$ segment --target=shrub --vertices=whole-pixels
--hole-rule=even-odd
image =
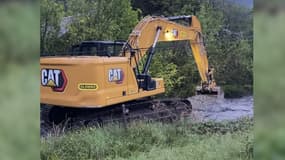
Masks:
[[[252,94],[252,86],[248,85],[225,85],[224,87],[223,85],[224,97],[227,98],[239,98],[246,95],[251,94]]]

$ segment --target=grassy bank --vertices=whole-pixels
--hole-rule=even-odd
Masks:
[[[55,160],[59,159],[63,160],[82,159],[127,159],[142,160],[149,159],[178,160],[185,159],[206,160],[217,159],[222,160],[233,159],[251,159],[253,147],[252,121],[246,119],[233,123],[215,123],[193,124],[186,123],[170,124],[163,124],[157,123],[153,124],[139,123],[133,124],[126,130],[115,125],[103,128],[89,128],[74,132],[71,132],[59,137],[50,137],[41,140],[41,159],[46,160]]]

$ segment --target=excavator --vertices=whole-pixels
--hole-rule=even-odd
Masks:
[[[94,122],[102,124],[106,122],[118,120],[149,119],[153,120],[162,119],[169,119],[173,120],[190,115],[192,109],[191,102],[186,99],[179,98],[157,99],[152,99],[153,96],[165,93],[165,87],[163,78],[159,77],[155,78],[149,74],[149,70],[155,51],[158,42],[183,41],[188,41],[201,78],[201,83],[197,86],[196,90],[198,94],[218,94],[219,90],[213,77],[214,71],[213,67],[209,67],[208,61],[203,39],[201,25],[197,17],[192,15],[187,15],[170,17],[148,16],[142,19],[135,27],[130,34],[128,40],[124,42],[113,42],[95,41],[77,45],[77,51],[87,51],[77,55],[73,54],[62,56],[41,56],[40,61],[41,84],[40,89],[41,115],[41,120],[56,123],[60,123],[69,116],[74,120],[86,123]],[[120,51],[111,47],[120,46]],[[86,50],[83,48],[89,45]],[[142,59],[144,63],[141,66]],[[100,52],[104,49],[104,53]],[[184,23],[177,23],[181,21]]]

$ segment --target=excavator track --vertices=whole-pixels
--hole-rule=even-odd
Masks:
[[[144,100],[138,100],[134,101],[98,109],[84,108],[71,108],[55,106],[48,106],[44,104],[41,105],[41,137],[52,131],[55,125],[63,127],[67,129],[74,129],[82,127],[91,126],[97,126],[101,127],[108,124],[112,123],[126,125],[131,122],[139,121],[154,122],[172,122],[180,120],[185,119],[190,116],[192,109],[191,102],[186,99],[166,99]]]

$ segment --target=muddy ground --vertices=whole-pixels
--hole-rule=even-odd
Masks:
[[[199,95],[191,97],[187,98],[191,101],[192,107],[192,112],[190,116],[190,120],[193,122],[202,122],[213,121],[217,122],[226,121],[233,121],[238,120],[245,117],[249,117],[252,118],[253,116],[253,96],[249,96],[241,98],[233,99],[225,99],[221,97],[217,98],[216,96],[202,95]],[[51,131],[55,130],[51,128],[51,126],[47,127],[44,122],[41,122],[41,136],[45,136],[46,135]]]
[[[248,96],[240,98],[232,99],[225,99],[221,97],[219,98],[209,96],[197,95],[198,96],[189,97],[190,102],[191,101],[193,109],[191,117],[192,120],[196,122],[210,121],[214,121],[218,122],[227,120],[228,121],[232,121],[237,120],[244,117],[248,117],[252,118],[254,113],[253,110],[253,96]]]

